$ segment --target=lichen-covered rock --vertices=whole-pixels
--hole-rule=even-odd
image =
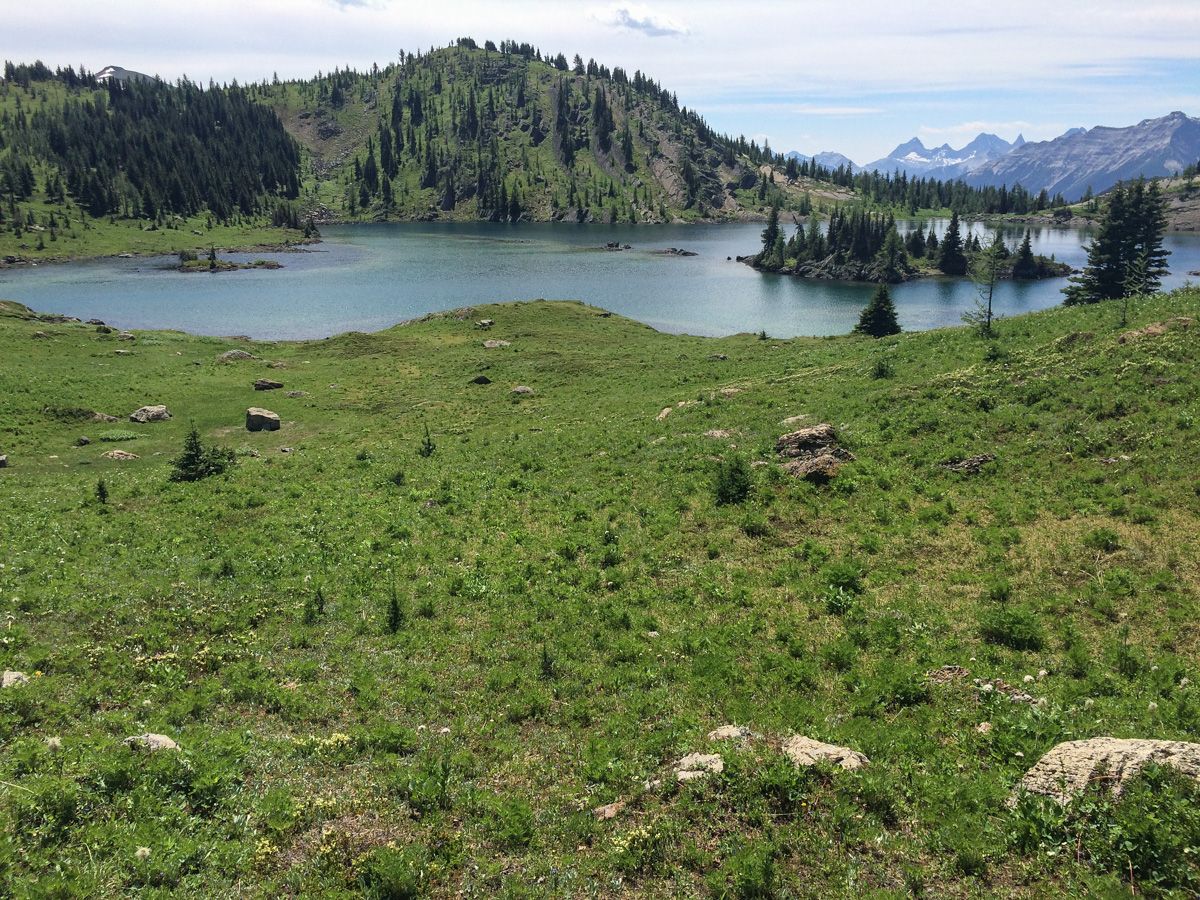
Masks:
[[[165,405],[148,405],[142,407],[130,414],[129,419],[134,422],[143,424],[151,422],[164,421],[171,419],[171,415],[168,409]]]
[[[783,753],[798,767],[810,766],[823,762],[831,763],[847,770],[856,770],[869,765],[869,759],[863,754],[850,748],[828,744],[805,737],[796,735],[786,740],[782,746]]]
[[[676,765],[676,780],[682,783],[706,777],[711,774],[719,774],[724,770],[723,758],[717,754],[708,754],[692,753],[683,757]]]
[[[1114,797],[1119,795],[1126,784],[1147,765],[1152,763],[1173,768],[1187,776],[1200,780],[1200,743],[1145,739],[1120,739],[1109,737],[1096,738],[1060,743],[1047,752],[1027,773],[1019,783],[1010,802],[1014,802],[1021,791],[1048,796],[1064,804],[1094,784],[1106,786]]]
[[[228,363],[245,360],[256,359],[253,355],[246,351],[239,349],[233,349],[221,353],[217,358],[218,363]]]
[[[29,682],[29,677],[24,673],[19,671],[5,670],[0,677],[0,687],[5,688],[13,687],[25,684]]]
[[[118,461],[130,461],[139,459],[139,456],[130,452],[118,449],[113,449],[102,454],[102,458]]]
[[[150,752],[165,751],[177,751],[181,748],[174,740],[165,735],[153,733],[145,733],[125,738],[123,743],[135,750],[144,750]]]
[[[787,458],[807,458],[820,455],[836,445],[837,441],[835,429],[829,423],[823,423],[782,435],[777,441],[776,448],[777,455]]]
[[[842,450],[844,456],[833,453],[824,453],[810,458],[792,460],[782,465],[783,470],[794,477],[820,482],[828,481],[837,475],[844,461],[854,459],[851,455]]]
[[[247,409],[245,427],[249,432],[270,431],[279,430],[281,425],[280,418],[275,412],[261,408],[253,407]]]

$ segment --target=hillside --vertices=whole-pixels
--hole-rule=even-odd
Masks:
[[[1098,791],[1066,810],[1035,796],[1007,805],[1022,774],[1058,741],[1102,735],[1190,740],[1199,726],[1200,500],[1194,458],[1200,399],[1200,331],[1174,319],[1200,316],[1200,291],[1137,300],[1125,338],[1109,303],[1004,320],[995,342],[958,328],[880,340],[673,337],[576,303],[507,304],[430,317],[385,331],[303,343],[250,343],[155,331],[119,335],[0,304],[0,613],[4,618],[0,699],[0,893],[8,895],[796,897],[1193,895],[1200,884],[1197,787],[1153,770],[1117,804]],[[826,485],[788,475],[775,448],[781,434],[830,423],[841,467]],[[238,463],[229,473],[188,484],[167,480],[191,423],[204,441],[234,448]],[[782,751],[793,734],[841,745],[869,757],[866,767],[798,766]],[[249,434],[242,425],[247,406],[276,410],[281,430]],[[145,404],[166,404],[170,420],[136,425],[127,416]],[[179,744],[153,753],[121,742],[148,732]],[[219,362],[234,347],[252,358]]]
[[[286,127],[307,149],[310,196],[333,218],[439,218],[646,222],[739,217],[748,210],[760,214],[766,202],[755,194],[760,179],[752,164],[764,155],[759,147],[714,133],[697,113],[680,106],[675,96],[639,71],[631,74],[596,63],[545,57],[529,45],[478,46],[466,39],[454,46],[419,55],[403,55],[401,63],[367,73],[337,72],[312,80],[262,86],[259,96],[274,107]]]

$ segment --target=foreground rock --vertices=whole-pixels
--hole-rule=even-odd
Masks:
[[[794,477],[801,478],[819,483],[824,483],[836,476],[843,462],[854,461],[854,456],[839,446],[835,429],[827,422],[782,435],[776,443],[776,453],[786,460],[782,465],[783,470]]]
[[[134,422],[143,424],[151,422],[164,421],[171,419],[171,415],[168,409],[165,405],[150,405],[141,407],[130,415],[129,419]]]
[[[783,752],[797,767],[805,767],[827,762],[851,771],[866,767],[870,760],[863,754],[850,748],[828,744],[798,735],[786,740],[781,747]]]
[[[176,742],[167,736],[154,733],[145,733],[127,738],[122,742],[134,750],[143,750],[149,752],[166,751],[177,751],[181,748]]]
[[[265,391],[281,389],[284,387],[284,383],[271,379],[262,378],[255,381],[253,386],[255,391]]]
[[[247,409],[245,427],[249,432],[272,431],[279,430],[281,425],[279,416],[275,412],[262,408],[252,407]]]
[[[118,449],[114,449],[103,453],[102,457],[107,459],[119,461],[130,461],[139,459],[139,456],[130,452]]]
[[[1020,791],[1049,796],[1063,805],[1093,785],[1106,786],[1113,796],[1118,796],[1126,784],[1150,763],[1173,768],[1192,778],[1200,780],[1200,744],[1175,741],[1098,737],[1090,739],[1060,743],[1045,754],[1020,781],[1010,803],[1014,803]]]
[[[25,684],[29,682],[29,677],[24,673],[19,671],[5,670],[0,678],[0,688],[9,688]]]
[[[683,757],[676,765],[676,778],[678,782],[682,783],[707,777],[708,775],[721,773],[724,769],[723,758],[717,754],[708,754],[692,753]]]

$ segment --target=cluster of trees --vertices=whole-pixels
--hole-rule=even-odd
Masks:
[[[1166,261],[1169,252],[1163,247],[1162,237],[1166,227],[1166,202],[1157,183],[1139,180],[1131,185],[1119,184],[1108,193],[1108,203],[1096,236],[1089,246],[1087,266],[1064,290],[1066,305],[1086,304],[1115,299],[1123,299],[1157,291],[1168,268]]]
[[[64,203],[68,195],[92,217],[118,216],[159,220],[168,215],[190,216],[206,210],[223,222],[236,215],[259,215],[280,199],[296,198],[299,191],[299,148],[270,109],[254,102],[239,87],[205,89],[184,80],[173,85],[158,81],[97,84],[92,76],[67,69],[52,73],[42,65],[18,66],[5,65],[14,85],[30,84],[42,95],[36,103],[31,92],[17,93],[13,106],[0,114],[0,189],[10,204],[32,197],[40,177],[49,203]]]

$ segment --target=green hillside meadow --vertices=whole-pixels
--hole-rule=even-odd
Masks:
[[[300,343],[257,343],[148,331],[129,341],[90,325],[39,318],[14,303],[0,309],[0,665],[30,680],[0,690],[0,894],[16,897],[893,897],[1194,896],[1200,888],[1200,794],[1194,784],[1153,770],[1117,804],[1099,793],[1063,810],[1049,801],[1006,802],[1023,773],[1056,742],[1101,735],[1194,740],[1199,724],[1197,600],[1200,589],[1200,325],[1200,290],[1135,300],[1127,328],[1109,303],[1003,320],[995,341],[958,328],[877,340],[672,337],[580,303],[536,301],[438,315],[383,331]],[[828,422],[853,458],[824,485],[782,471],[774,444],[784,432]],[[191,424],[205,443],[232,447],[238,462],[229,473],[186,484],[168,480]],[[793,734],[851,747],[871,760],[860,770],[794,766],[779,748]],[[676,763],[688,753],[720,754],[723,771],[680,783]],[[279,413],[280,431],[247,433],[243,420],[251,405]],[[145,752],[122,742],[143,732],[168,736],[180,749]],[[171,420],[136,425],[128,415],[145,404],[166,404]],[[725,724],[749,727],[748,740],[709,740]],[[973,475],[942,464],[992,453]],[[222,364],[217,356],[238,347],[256,358]],[[280,390],[254,391],[257,378],[280,380]],[[1169,323],[1119,342],[1122,331]]]

